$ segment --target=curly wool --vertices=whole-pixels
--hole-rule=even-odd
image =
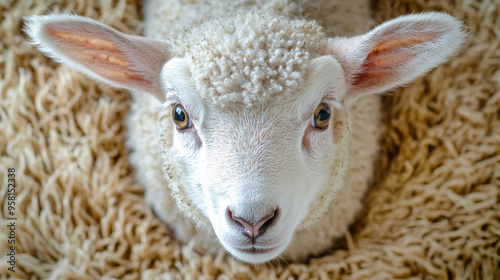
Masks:
[[[207,22],[198,27],[192,29],[186,34],[177,38],[173,52],[176,56],[188,58],[193,78],[196,83],[196,87],[201,97],[212,105],[222,107],[239,103],[249,106],[266,103],[271,99],[291,98],[302,85],[309,60],[322,54],[326,54],[327,38],[321,27],[312,21],[286,19],[270,13],[256,12],[240,13],[233,17],[219,18]]]

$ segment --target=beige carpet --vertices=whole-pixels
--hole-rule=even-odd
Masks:
[[[65,10],[92,17],[127,33],[140,33],[140,6],[131,0],[23,1],[0,0],[0,162],[1,200],[0,277],[26,279],[137,279],[254,279],[408,279],[500,279],[500,2],[496,0],[415,1],[411,0],[377,1],[373,8],[378,22],[407,12],[433,10],[446,11],[465,21],[471,32],[470,42],[456,58],[404,89],[385,98],[386,128],[376,183],[366,198],[366,213],[352,228],[351,234],[326,256],[312,260],[307,264],[251,267],[223,256],[203,255],[190,245],[182,245],[171,237],[168,228],[155,217],[145,202],[141,188],[136,182],[123,144],[125,140],[123,119],[131,102],[128,93],[98,86],[83,76],[51,61],[27,43],[21,29],[23,16]],[[16,192],[16,253],[15,274],[8,270],[8,223],[7,187],[9,168],[15,168]]]

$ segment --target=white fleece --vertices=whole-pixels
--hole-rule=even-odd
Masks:
[[[212,1],[206,5],[193,4],[188,1],[147,1],[145,34],[152,38],[172,38],[178,56],[188,54],[201,97],[215,106],[223,106],[232,102],[242,102],[249,107],[257,100],[279,98],[294,94],[293,88],[302,82],[305,62],[326,52],[327,35],[351,36],[364,33],[375,25],[370,16],[368,1],[351,1],[347,3],[340,1],[278,1],[256,1],[253,6],[246,1]],[[378,143],[380,132],[380,97],[374,95],[361,98],[338,121],[343,125],[337,127],[337,135],[346,135],[343,139],[344,148],[337,159],[346,170],[333,170],[331,186],[313,207],[308,224],[297,230],[286,252],[286,257],[295,260],[302,260],[310,255],[318,254],[330,247],[336,238],[342,237],[362,207],[361,201],[372,177],[374,161],[379,148]],[[134,95],[135,101],[131,109],[128,123],[129,145],[132,149],[131,162],[137,168],[139,181],[145,186],[146,196],[161,219],[171,225],[178,238],[184,241],[195,240],[199,246],[213,252],[215,246],[208,246],[217,241],[209,220],[189,200],[182,186],[182,174],[169,162],[167,149],[172,143],[170,131],[175,129],[171,121],[170,111],[161,111],[158,127],[150,124],[157,122],[159,105],[155,98],[148,95]],[[253,68],[240,72],[241,78],[234,74],[227,83],[219,79],[227,67],[237,66],[240,57],[245,61],[253,61],[253,67],[267,71],[270,77],[273,73],[273,66],[280,65],[285,78],[276,73],[277,79],[260,79],[256,86],[239,86],[236,79],[245,79]],[[258,11],[270,9],[275,13],[292,18],[304,15],[326,25],[322,27],[312,21],[298,20],[289,25],[288,20],[260,12],[253,13],[254,17],[247,17],[240,14],[253,8]],[[234,36],[223,36],[235,30],[221,26],[223,20],[231,25],[237,24],[245,28]],[[276,37],[277,45],[260,44],[255,39],[261,36]],[[299,31],[290,38],[279,38],[286,32],[279,32],[280,28],[284,29],[295,28]],[[259,55],[269,58],[273,53],[277,59],[274,65],[267,60],[259,60]],[[235,12],[241,13],[229,20],[218,17]],[[209,42],[221,42],[225,42],[214,49]],[[285,89],[280,97],[275,95],[279,87]],[[158,139],[161,139],[160,157],[158,157]],[[235,58],[234,53],[239,47],[241,56]],[[239,98],[237,90],[243,90],[243,98]],[[286,67],[287,60],[293,57],[290,67]],[[273,22],[270,28],[265,27],[267,21]],[[348,131],[352,126],[352,139]],[[348,173],[344,181],[342,173]],[[349,187],[341,188],[344,183]],[[198,26],[204,21],[203,27]],[[171,178],[165,179],[165,174]],[[250,51],[242,52],[246,48]]]

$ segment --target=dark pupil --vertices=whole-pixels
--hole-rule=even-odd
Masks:
[[[328,119],[330,116],[330,114],[328,110],[322,109],[321,109],[318,114],[318,118],[317,118],[320,122],[328,120]]]
[[[185,118],[186,118],[183,110],[179,107],[178,106],[175,110],[175,114],[174,118],[175,120],[180,122],[184,122]]]

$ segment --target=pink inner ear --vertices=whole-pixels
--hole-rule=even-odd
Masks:
[[[405,39],[395,39],[387,41],[382,42],[376,45],[371,52],[368,57],[368,58],[372,55],[374,55],[390,51],[404,47],[406,47],[421,43],[430,41],[434,39],[434,37],[430,36],[422,36],[418,37],[414,37]]]
[[[427,42],[434,39],[434,37],[426,34],[425,36],[413,37],[405,39],[395,39],[378,43],[368,55],[363,64],[360,72],[358,72],[352,83],[354,87],[367,89],[373,86],[382,86],[392,82],[402,76],[400,71],[403,71],[402,67],[416,56],[416,54],[411,48],[418,44]]]
[[[146,78],[138,72],[133,70],[133,65],[126,55],[113,41],[95,36],[89,32],[78,30],[78,34],[68,28],[53,28],[49,26],[46,30],[48,36],[58,43],[57,47],[61,49],[64,53],[70,54],[71,58],[101,76],[112,81],[125,84],[139,83],[148,88],[149,84]]]

